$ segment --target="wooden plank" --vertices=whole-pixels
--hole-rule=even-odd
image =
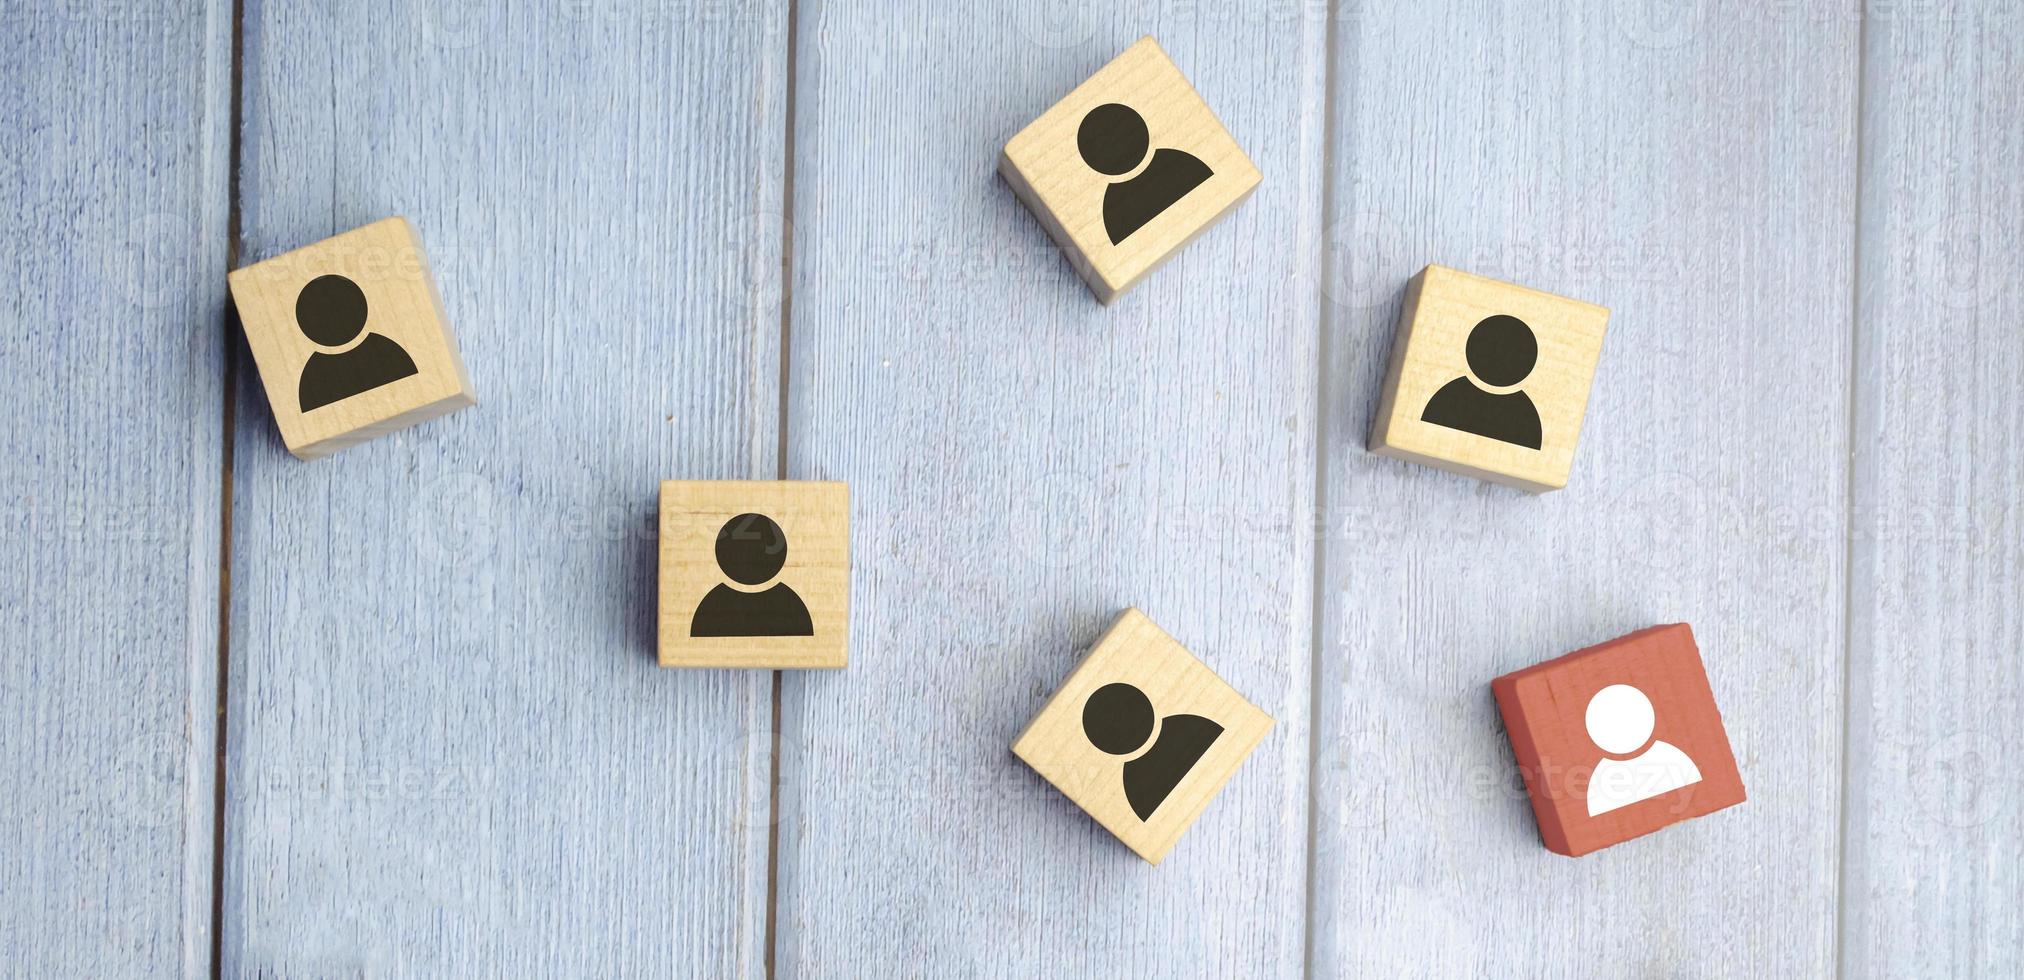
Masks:
[[[2018,333],[2024,302],[2024,132],[2017,121],[2024,108],[2024,15],[2005,4],[1909,7],[1870,19],[1866,32],[1852,568],[1849,749],[1842,963],[1847,977],[2024,975],[2024,788],[2015,761],[2024,742],[2024,624],[2024,516],[2017,487],[2024,468],[2024,351]]]
[[[245,12],[243,261],[253,261],[393,213],[409,216],[425,242],[477,393],[477,407],[309,464],[286,457],[242,348],[235,488],[224,972],[469,976],[759,975],[764,965],[772,675],[766,672],[660,671],[654,664],[655,501],[660,479],[769,478],[778,470],[778,368],[786,33],[783,9],[639,5],[308,5],[252,1]]]
[[[1323,283],[1331,300],[1323,443],[1328,449],[1316,734],[1313,962],[1315,974],[1818,976],[1833,970],[1840,741],[1857,24],[1852,19],[1767,16],[1739,4],[1576,3],[1547,16],[1531,5],[1477,0],[1437,5],[1360,5],[1338,22],[1330,234]],[[1574,860],[1543,848],[1490,695],[1491,678],[1651,624],[1692,623],[1750,796],[1742,806]],[[1406,278],[1430,261],[1609,306],[1612,316],[1570,485],[1540,499],[1363,451]]]
[[[796,183],[788,476],[851,481],[855,523],[852,663],[845,672],[783,674],[777,965],[781,976],[1298,975],[1303,967],[1315,389],[1316,295],[1306,279],[1318,240],[1324,16],[1223,8],[1176,11],[1150,24],[1129,9],[1047,19],[1041,6],[1006,1],[950,15],[946,6],[803,4],[797,16]],[[1005,140],[1150,29],[1265,176],[1254,196],[1108,310],[1097,303],[993,168]],[[1118,612],[1136,604],[1279,724],[1162,864],[1151,868],[1010,754],[1011,742]]]
[[[7,971],[23,976],[208,976],[213,859],[228,146],[231,58],[229,4],[212,2],[174,11],[158,6],[10,5],[0,21],[0,105],[9,132],[0,159],[0,261],[11,283],[0,306],[0,373],[8,379],[7,410],[0,414],[0,550],[6,553],[0,596],[0,943]]]

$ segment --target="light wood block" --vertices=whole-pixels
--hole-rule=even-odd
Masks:
[[[1122,613],[1013,743],[1012,751],[1145,860],[1157,866],[1272,727],[1275,720],[1238,693],[1135,607]]]
[[[1110,303],[1249,195],[1261,179],[1257,169],[1156,41],[1150,35],[1133,44],[1006,143],[1000,158],[999,172],[1043,224],[1102,302]]]
[[[302,459],[318,458],[350,446],[475,404],[475,397],[450,330],[419,235],[403,217],[391,217],[229,273],[230,289],[278,428],[289,451]]]
[[[843,668],[848,661],[849,537],[848,485],[839,482],[667,481],[661,484],[659,515],[658,661],[662,667],[796,668]]]
[[[1674,624],[1653,627],[1497,678],[1491,685],[1546,846],[1553,852],[1577,857],[1744,801],[1746,793],[1690,626]]]
[[[1411,281],[1401,312],[1389,371],[1368,443],[1371,452],[1537,492],[1563,488],[1568,481],[1609,316],[1603,307],[1431,264]]]

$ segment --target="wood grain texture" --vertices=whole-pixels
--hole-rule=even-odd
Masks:
[[[1724,723],[1689,625],[1664,623],[1500,676],[1492,682],[1492,691],[1529,797],[1543,844],[1555,853],[1578,857],[1747,800]]]
[[[1811,4],[1349,0],[1327,17],[1305,5],[546,4],[245,2],[240,242],[228,243],[233,4],[14,3],[0,14],[1,368],[11,381],[0,431],[0,973],[58,977],[210,974],[224,398],[234,398],[223,975],[746,975],[819,976],[1580,974],[2006,976],[2024,971],[2022,571],[2023,182],[2024,14],[2003,3]],[[416,221],[483,405],[313,465],[286,456],[225,298],[228,244],[248,263],[394,212]],[[1577,860],[1541,847],[1488,687],[1497,674],[1674,618],[1694,624],[1750,797],[1743,805]],[[1540,500],[1364,452],[1406,279],[1430,260],[1598,302],[1614,312],[1570,489]],[[1156,36],[1265,175],[1255,197],[1106,311],[991,168],[1008,137],[1144,33]],[[856,530],[851,668],[784,675],[779,796],[771,794],[769,673],[654,669],[655,490],[662,479],[776,478],[784,437],[788,476],[850,481]],[[1117,612],[1138,603],[1280,723],[1161,867],[1150,869],[1005,749]],[[780,353],[789,48],[797,50],[791,362]]]
[[[1751,4],[1575,3],[1546,16],[1531,4],[1478,0],[1430,5],[1357,5],[1337,23],[1330,233],[1323,287],[1330,299],[1323,444],[1328,452],[1316,728],[1313,972],[1318,975],[1821,975],[1834,969],[1845,517],[1857,24],[1851,19],[1768,16]],[[1576,860],[1543,848],[1490,694],[1491,678],[1648,625],[1692,623],[1750,795],[1747,804]],[[1363,452],[1406,277],[1432,261],[1605,305],[1613,314],[1569,488],[1537,498]]]
[[[799,6],[788,476],[851,481],[856,525],[851,668],[783,675],[777,967],[781,976],[1296,976],[1302,971],[1317,311],[1305,274],[1318,240],[1323,19],[1242,10],[1090,10],[1051,20],[1039,4],[803,4]],[[1144,33],[1155,35],[1265,175],[1251,199],[1109,309],[1097,303],[993,168],[1005,140]],[[1107,624],[1135,604],[1280,723],[1161,866],[1149,867],[1009,753],[1007,746]]]
[[[805,481],[666,481],[661,484],[657,549],[656,615],[658,664],[670,668],[840,669],[848,666],[851,520],[848,484]],[[757,557],[774,559],[771,568],[751,565],[749,546],[758,547]],[[764,578],[729,578],[732,568]],[[733,562],[725,563],[727,541]]]
[[[999,173],[1063,250],[1099,300],[1108,305],[1244,200],[1260,182],[1261,174],[1154,37],[1147,36],[1129,46],[1008,140],[1000,154]],[[1157,199],[1168,186],[1181,186],[1180,195],[1149,213],[1120,203],[1152,193]],[[1137,159],[1094,159],[1087,154],[1093,148],[1097,154],[1138,154]],[[1083,132],[1087,126],[1095,138],[1086,147]]]
[[[1012,743],[1012,752],[1147,861],[1157,866],[1274,727],[1275,722],[1135,607],[1122,613],[1062,681]],[[1145,727],[1132,729],[1140,717]]]
[[[1417,272],[1405,290],[1390,359],[1367,447],[1372,452],[1535,492],[1564,488],[1577,451],[1594,372],[1604,346],[1609,311],[1593,304],[1463,272],[1435,264]],[[1515,318],[1516,337],[1532,345],[1532,355],[1508,362],[1478,352],[1498,350],[1499,340],[1479,341],[1479,337],[1510,329]],[[1530,421],[1513,429],[1463,428],[1488,417]],[[1530,415],[1474,407],[1471,398],[1524,408]],[[1480,376],[1478,367],[1495,373],[1494,381]]]
[[[0,721],[0,972],[26,977],[207,976],[210,948],[224,339],[230,48],[229,3],[201,3],[170,11],[166,6],[8,5],[0,23],[0,270],[0,375],[7,379],[0,427]]]
[[[453,327],[446,322],[425,247],[410,222],[394,215],[234,271],[227,277],[247,348],[259,373],[271,417],[291,453],[307,460],[473,405],[476,399],[461,359]],[[326,298],[347,290],[358,299],[359,318],[315,327],[331,333],[311,337],[316,312],[305,322],[303,312],[345,307]],[[388,373],[374,376],[370,365],[382,365]]]
[[[784,141],[784,11],[713,6],[303,4],[251,2],[245,8],[242,259],[252,262],[390,213],[409,216],[425,242],[481,406],[308,465],[286,456],[242,349],[234,501],[225,974],[470,976],[759,975],[764,962],[771,675],[763,672],[659,671],[654,661],[655,510],[659,480],[771,477],[777,469],[780,226]]]
[[[1855,414],[1848,784],[1842,962],[1847,977],[2024,975],[2024,779],[2017,762],[2024,740],[2024,502],[2018,486],[2024,471],[2024,340],[2024,132],[2018,117],[2024,102],[2024,12],[2007,3],[1915,7],[1870,20],[1866,33],[1859,311]]]

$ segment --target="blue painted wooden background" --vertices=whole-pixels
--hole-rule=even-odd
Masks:
[[[0,973],[23,976],[336,976],[2018,975],[2024,964],[2024,204],[2024,12],[2011,3],[1700,0],[1040,4],[603,0],[542,4],[85,0],[0,11],[0,266],[5,268],[0,477]],[[1693,622],[1751,794],[1746,806],[1575,861],[1542,850],[1487,689],[1492,676],[1650,623]],[[1433,260],[1607,304],[1615,312],[1571,488],[1537,498],[1370,456],[1362,448],[1406,276]],[[396,212],[423,232],[480,398],[479,408],[306,465],[283,452],[225,295],[226,270]],[[1002,141],[1142,33],[1156,34],[1266,174],[1254,198],[1113,309],[1098,307],[992,170]],[[1162,868],[1148,868],[1011,757],[1008,742],[1113,614],[1142,606],[1281,723]],[[652,664],[653,505],[660,478],[846,479],[855,506],[852,665],[842,673],[664,672]]]

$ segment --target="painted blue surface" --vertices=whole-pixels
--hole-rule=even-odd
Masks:
[[[226,317],[230,44],[229,3],[190,3],[180,9],[7,6],[0,23],[0,288],[0,508],[0,938],[0,974],[25,977],[202,975],[211,960],[216,719],[227,328]]]
[[[805,976],[1590,974],[2011,975],[2024,968],[2024,671],[2023,354],[2024,18],[2002,3],[1765,6],[1735,2],[1188,4],[298,4],[74,5],[0,13],[5,368],[0,699],[0,975]],[[1693,622],[1751,795],[1745,806],[1575,861],[1541,849],[1487,690],[1494,675],[1645,625]],[[1370,456],[1362,448],[1406,276],[1433,260],[1608,304],[1612,325],[1570,488],[1537,498]],[[392,213],[409,216],[428,244],[480,405],[312,464],[284,453],[225,299],[224,271]],[[992,170],[1002,141],[1142,33],[1156,35],[1266,175],[1257,195],[1110,310],[1098,306]],[[1118,608],[1140,605],[1280,723],[1161,868],[1145,866],[1009,755],[1010,739]],[[653,505],[663,477],[846,479],[854,506],[852,665],[843,672],[665,672],[652,665]]]

